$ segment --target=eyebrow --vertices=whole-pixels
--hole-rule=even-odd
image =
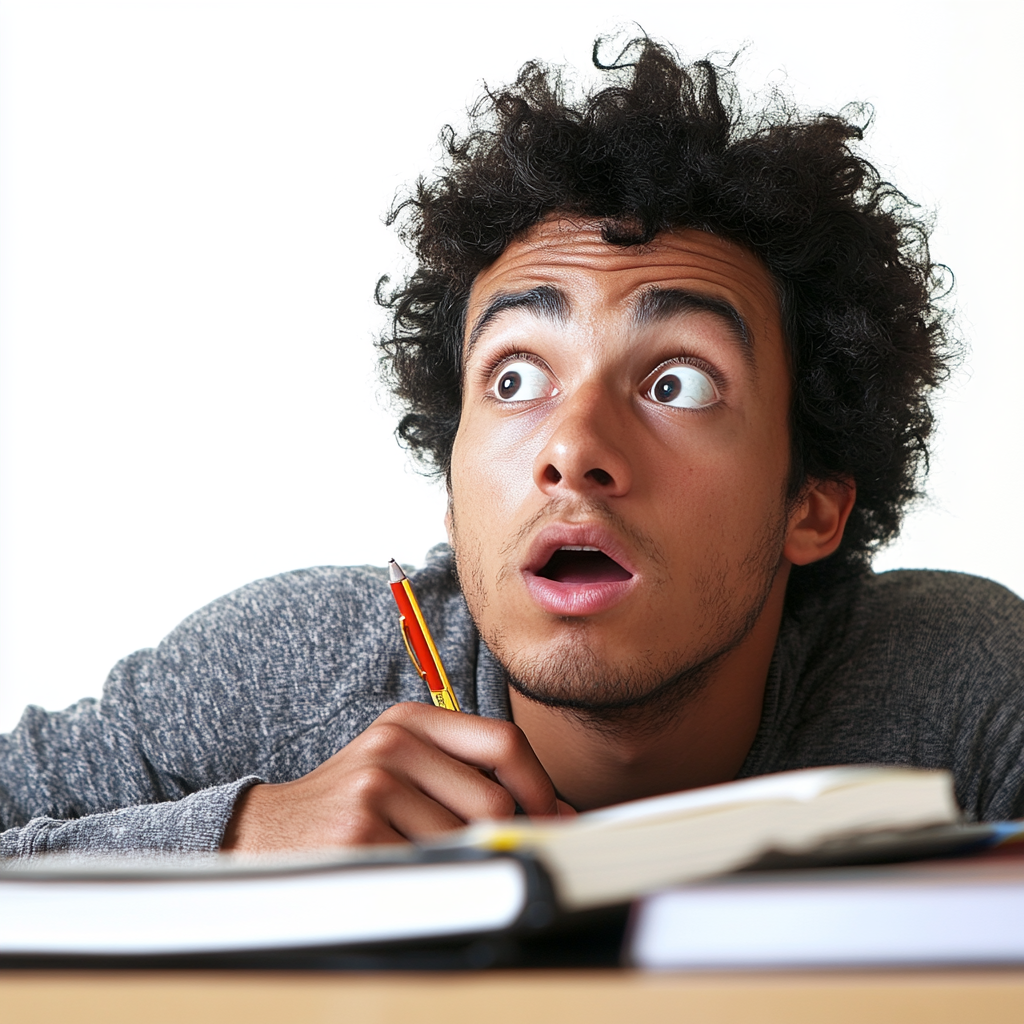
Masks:
[[[470,353],[481,335],[501,314],[513,309],[524,309],[563,326],[568,321],[571,305],[567,296],[559,289],[552,286],[544,285],[520,292],[502,292],[493,297],[475,323],[468,338],[466,355]]]
[[[653,287],[642,292],[633,305],[631,319],[636,328],[692,313],[703,312],[715,316],[727,327],[740,348],[746,361],[752,361],[753,356],[750,330],[745,320],[736,308],[727,300],[684,289],[665,289]],[[485,330],[502,314],[513,309],[524,309],[560,325],[567,323],[571,310],[570,300],[564,292],[554,286],[543,285],[525,291],[500,293],[495,295],[473,325],[467,344],[467,357]]]
[[[728,327],[735,341],[739,343],[745,359],[749,362],[753,356],[750,330],[744,318],[732,304],[724,299],[682,289],[663,289],[654,287],[644,291],[635,302],[632,317],[634,325],[640,327],[648,324],[662,322],[677,316],[699,312],[708,313],[716,317]]]

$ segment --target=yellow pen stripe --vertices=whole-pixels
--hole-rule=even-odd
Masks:
[[[449,682],[442,662],[408,579],[404,579],[401,584],[409,599],[412,608],[427,644],[446,692],[456,705],[452,710],[457,709],[457,702]]]
[[[402,615],[399,620],[400,630],[409,658],[422,679],[426,680],[426,674],[421,665],[410,640],[406,621],[406,617]]]

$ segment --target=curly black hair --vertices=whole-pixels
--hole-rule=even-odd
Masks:
[[[600,61],[601,39],[594,45],[593,62],[611,81],[574,99],[561,71],[536,63],[525,64],[513,85],[487,93],[471,111],[469,131],[460,137],[450,126],[441,133],[447,159],[433,180],[420,179],[389,216],[419,264],[402,286],[388,293],[385,277],[378,286],[378,301],[391,310],[391,328],[379,341],[382,375],[405,411],[396,432],[428,468],[447,476],[460,415],[463,335],[468,298],[475,276],[498,257],[515,237],[554,211],[603,221],[605,241],[620,246],[643,245],[670,228],[697,228],[739,243],[758,256],[776,281],[791,358],[792,385],[790,499],[808,479],[855,479],[858,496],[839,551],[818,565],[798,571],[804,584],[820,585],[866,568],[874,551],[894,537],[927,467],[927,440],[934,422],[928,395],[947,375],[955,350],[941,298],[948,289],[949,271],[929,258],[927,218],[852,148],[867,127],[864,107],[847,108],[843,115],[802,113],[778,93],[753,115],[743,110],[732,72],[705,59],[686,66],[669,48],[646,37],[632,40],[610,64]]]

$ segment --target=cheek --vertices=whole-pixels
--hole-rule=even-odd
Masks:
[[[452,461],[452,494],[460,524],[468,516],[492,532],[511,517],[528,501],[535,489],[533,483],[533,466],[541,443],[537,438],[531,424],[522,419],[509,419],[485,427],[478,423],[464,420],[456,437]]]
[[[694,543],[725,551],[744,547],[752,534],[760,531],[767,516],[773,513],[781,500],[788,472],[788,431],[764,421],[758,426],[740,422],[719,429],[695,430],[655,453],[656,457],[648,460],[643,477],[650,483],[650,506],[669,545],[695,555]]]

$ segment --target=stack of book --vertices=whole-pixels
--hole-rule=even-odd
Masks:
[[[1024,824],[963,825],[947,772],[859,766],[796,771],[646,799],[543,824],[522,819],[473,825],[433,845],[340,850],[285,860],[234,856],[121,862],[63,858],[0,868],[0,964],[404,968],[624,964],[653,969],[675,969],[1024,963]]]

